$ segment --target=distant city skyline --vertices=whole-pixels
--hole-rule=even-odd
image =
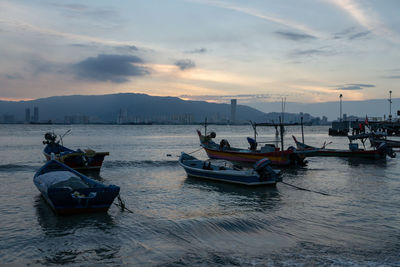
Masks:
[[[0,100],[27,100],[59,95],[88,94],[96,95],[125,92],[140,93],[162,96],[176,96],[184,99],[226,103],[232,99],[237,99],[239,103],[253,106],[259,103],[278,101],[285,96],[288,102],[314,103],[338,100],[341,93],[347,101],[388,98],[389,90],[393,91],[393,98],[400,97],[400,52],[398,48],[400,44],[400,1],[394,0],[378,1],[369,0],[239,1],[217,0],[122,1],[112,2],[104,0],[92,1],[86,0],[76,1],[2,0],[0,4],[1,61],[0,72]]]

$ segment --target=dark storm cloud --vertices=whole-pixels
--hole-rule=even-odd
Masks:
[[[342,85],[337,88],[337,90],[361,90],[365,88],[371,88],[376,86],[372,84],[344,84],[346,85]]]
[[[311,35],[298,33],[286,31],[276,31],[275,34],[282,38],[290,40],[297,41],[308,40],[315,39],[317,38]]]
[[[180,68],[180,70],[184,71],[185,70],[193,68],[196,66],[194,62],[192,60],[188,59],[182,59],[184,60],[179,60],[174,63],[174,64]]]
[[[95,57],[91,57],[84,60],[72,66],[72,69],[76,76],[81,79],[96,81],[110,81],[116,83],[123,83],[129,81],[129,77],[138,76],[143,76],[150,73],[146,68],[137,64],[143,63],[142,59],[136,56],[128,55],[108,55],[102,54]]]
[[[195,49],[191,50],[185,52],[187,53],[196,54],[200,54],[208,52],[207,51],[207,49],[205,48],[197,48],[199,49]]]

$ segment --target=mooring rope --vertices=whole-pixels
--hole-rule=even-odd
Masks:
[[[201,146],[200,148],[194,151],[187,153],[185,153],[189,155],[195,153],[203,149]],[[170,156],[179,157],[181,156],[179,155],[166,154],[167,157],[172,157]]]
[[[125,210],[131,213],[133,213],[133,211],[131,211],[131,210],[127,208],[125,203],[122,199],[120,195],[120,193],[117,197],[118,201],[118,205],[117,203],[113,203],[117,206],[120,207],[121,211],[123,212]]]
[[[333,196],[327,193],[316,191],[300,187],[293,185],[282,181],[280,182],[286,185],[291,186],[299,190],[307,191],[316,193],[321,194],[327,196]]]
[[[189,155],[197,152],[203,149],[203,147],[200,147],[200,148],[196,150],[189,153],[186,154],[190,154]]]

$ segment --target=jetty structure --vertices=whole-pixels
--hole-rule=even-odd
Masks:
[[[329,128],[329,135],[334,136],[347,136],[351,133],[352,134],[357,134],[365,132],[365,129],[368,128],[372,132],[379,132],[384,133],[389,136],[395,135],[396,136],[400,136],[400,118],[393,119],[392,112],[392,91],[389,91],[389,99],[387,99],[389,103],[389,113],[386,120],[385,116],[384,119],[380,118],[369,118],[366,115],[365,119],[355,120],[356,121],[347,120],[346,115],[342,116],[342,100],[343,96],[341,93],[339,97],[340,103],[340,111],[339,121],[332,121],[332,127]],[[400,110],[397,111],[397,116],[400,116]]]

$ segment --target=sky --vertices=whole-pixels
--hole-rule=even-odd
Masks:
[[[400,0],[243,0],[239,1],[219,0],[118,0],[114,1],[96,0],[63,1],[39,0],[0,0],[0,100],[26,100],[53,96],[81,94],[88,95],[132,92],[161,96],[176,96],[184,99],[228,103],[231,98],[237,98],[239,104],[249,104],[279,101],[284,98],[289,102],[313,103],[339,100],[339,95],[343,94],[343,101],[388,98],[390,89],[394,98],[400,96]]]

